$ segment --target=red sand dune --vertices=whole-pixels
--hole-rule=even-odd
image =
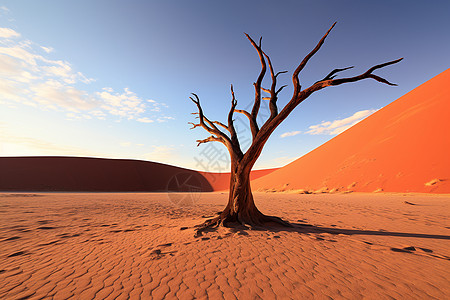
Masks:
[[[181,191],[207,192],[227,189],[229,182],[229,173],[214,173],[200,172],[159,163],[134,160],[69,157],[0,157],[0,191],[52,191],[117,192],[130,192]],[[276,169],[256,171],[252,172],[252,178],[256,179]]]
[[[343,191],[373,192],[381,189],[387,192],[405,192],[450,193],[450,69],[447,70],[418,87],[308,154],[269,175],[252,182],[253,189],[287,189],[328,190],[336,189]]]

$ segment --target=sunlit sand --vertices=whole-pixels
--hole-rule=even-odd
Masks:
[[[295,224],[294,228],[273,227],[269,230],[250,230],[221,228],[194,239],[194,226],[223,208],[227,200],[227,193],[176,194],[186,200],[183,205],[175,205],[172,196],[164,193],[72,194],[64,193],[42,194],[0,194],[0,283],[0,299],[76,298],[81,299],[131,299],[168,298],[191,299],[196,298],[225,299],[316,298],[421,299],[433,298],[444,299],[450,294],[448,272],[450,265],[450,204],[448,195],[403,194],[317,194],[255,193],[256,203],[263,213],[280,216]]]

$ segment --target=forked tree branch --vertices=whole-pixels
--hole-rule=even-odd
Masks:
[[[261,100],[261,84],[266,72],[266,64],[261,46],[262,36],[259,41],[259,45],[257,45],[253,39],[246,33],[245,34],[252,45],[257,51],[261,64],[261,71],[258,77],[256,82],[254,83],[255,93],[255,97],[253,107],[251,112],[250,127],[252,132],[253,140],[260,129],[257,123],[257,116],[259,112]]]
[[[263,147],[268,138],[281,122],[285,120],[290,113],[302,102],[315,92],[329,86],[334,86],[346,83],[354,82],[369,78],[390,85],[396,85],[379,76],[371,73],[374,71],[381,68],[400,62],[403,58],[376,65],[370,68],[365,72],[359,75],[347,78],[335,79],[337,73],[350,69],[351,67],[340,69],[335,69],[328,74],[324,79],[317,82],[302,91],[301,88],[298,77],[299,73],[305,66],[309,60],[320,48],[328,35],[335,25],[335,22],[312,51],[305,57],[295,71],[293,76],[294,88],[294,93],[291,99],[279,113],[273,118],[269,118],[260,129],[252,144],[244,156],[244,164],[253,162],[254,157],[259,157]]]
[[[334,74],[338,74],[336,73],[341,72],[355,67],[353,66],[348,67],[339,69],[338,68],[333,70],[334,71],[332,71],[323,79],[321,81],[329,80],[330,79],[334,79],[337,75]]]
[[[299,80],[299,73],[301,72],[308,62],[322,46],[326,38],[336,24],[336,22],[335,22],[321,39],[313,50],[303,59],[294,72],[292,78],[294,86],[294,96],[295,96],[300,92],[301,88],[301,86]]]
[[[270,119],[273,119],[278,113],[278,108],[276,103],[278,98],[277,96],[278,94],[285,86],[282,86],[277,92],[276,89],[277,79],[278,75],[288,72],[286,71],[282,71],[275,74],[274,71],[270,58],[264,51],[263,54],[267,60],[267,64],[268,63],[271,76],[272,82],[270,90],[262,88],[263,90],[264,91],[269,93],[270,94],[270,98],[268,98],[269,102],[269,106],[271,113]],[[265,99],[267,98],[262,98]]]
[[[209,119],[205,117],[202,109],[200,103],[199,97],[194,93],[191,94],[195,97],[195,99],[191,97],[189,98],[197,105],[198,111],[199,124],[193,124],[193,126],[191,129],[201,126],[203,128],[208,132],[216,136],[216,141],[220,141],[221,142],[230,149],[231,147],[231,141],[229,137],[224,133],[217,128],[214,123],[209,120]],[[201,143],[197,144],[200,145]]]
[[[197,127],[201,127],[201,124],[196,124],[192,122],[188,122],[189,125],[190,123],[193,127],[189,129],[195,129]]]
[[[278,75],[286,72],[286,71],[274,73],[273,66],[269,56],[261,50],[261,38],[258,46],[249,35],[245,34],[258,53],[262,68],[257,80],[254,84],[255,88],[255,99],[251,113],[244,110],[235,109],[237,104],[232,85],[231,88],[232,98],[230,111],[228,115],[228,126],[216,121],[212,122],[207,118],[203,114],[198,97],[194,93],[195,99],[190,98],[198,106],[198,111],[199,124],[190,123],[195,128],[200,126],[213,135],[205,140],[198,140],[199,144],[214,141],[219,141],[225,144],[229,150],[235,154],[239,153],[242,157],[241,165],[251,169],[254,163],[259,156],[265,143],[273,132],[278,126],[296,107],[313,93],[329,86],[335,86],[370,78],[382,83],[394,86],[395,84],[377,75],[372,73],[376,70],[400,62],[403,58],[376,65],[370,68],[365,72],[356,76],[336,79],[337,74],[354,67],[338,68],[333,70],[321,80],[316,82],[308,88],[301,90],[299,74],[304,68],[310,59],[316,54],[323,44],[326,38],[334,27],[336,23],[334,23],[325,34],[311,52],[307,54],[297,67],[292,76],[294,88],[294,92],[291,99],[284,107],[281,111],[278,111],[277,103],[278,95],[286,85],[276,89],[277,79]],[[234,112],[243,113],[249,120],[250,126],[252,133],[253,141],[250,147],[245,154],[242,154],[233,123],[233,116]],[[259,129],[257,122],[257,117],[262,99],[270,100],[269,104],[271,115]],[[261,84],[266,72],[266,59],[269,67],[272,81],[270,89],[261,88]],[[217,128],[215,124],[227,129],[230,133],[230,138]],[[261,90],[269,93],[271,97],[261,98]]]

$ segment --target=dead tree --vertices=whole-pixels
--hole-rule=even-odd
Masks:
[[[248,111],[236,109],[237,103],[232,84],[231,88],[231,106],[228,116],[227,124],[216,121],[212,121],[205,116],[200,103],[199,97],[193,93],[191,99],[196,105],[198,109],[196,113],[199,122],[193,125],[192,129],[200,126],[212,135],[202,140],[197,140],[198,146],[204,143],[213,142],[219,142],[225,145],[229,152],[231,160],[231,173],[228,204],[218,216],[198,226],[197,233],[199,234],[207,228],[236,223],[251,227],[257,227],[269,222],[273,222],[287,226],[292,225],[278,217],[263,215],[255,205],[250,184],[250,173],[264,146],[270,136],[280,123],[284,121],[295,108],[312,94],[326,87],[340,85],[346,83],[354,82],[369,78],[392,86],[396,85],[379,76],[372,73],[376,70],[400,62],[402,58],[374,66],[363,73],[352,77],[336,78],[337,73],[350,69],[354,66],[339,69],[335,69],[323,78],[303,90],[299,78],[299,74],[310,60],[322,46],[326,38],[336,23],[334,23],[321,39],[315,47],[300,63],[292,75],[292,79],[294,91],[290,100],[280,111],[277,104],[278,96],[286,85],[277,88],[277,77],[286,71],[275,73],[270,58],[262,49],[260,39],[258,44],[247,34],[245,34],[251,44],[257,51],[261,65],[261,71],[254,85],[255,93],[252,111]],[[233,122],[233,113],[241,113],[248,118],[252,136],[252,142],[246,153],[242,151]],[[257,118],[262,100],[269,100],[270,116],[260,128],[257,122]],[[263,88],[262,83],[268,67],[271,78],[271,85],[269,89]],[[262,98],[262,91],[268,93],[268,97]]]

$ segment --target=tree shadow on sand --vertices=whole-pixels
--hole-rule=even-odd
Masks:
[[[291,228],[285,228],[279,227],[267,228],[266,230],[277,232],[282,231],[288,231],[302,233],[327,233],[336,235],[340,234],[347,235],[358,235],[381,236],[406,237],[436,239],[450,240],[450,236],[446,235],[439,235],[427,234],[415,233],[399,232],[379,230],[378,231],[374,230],[350,229],[346,229],[333,227],[334,228],[313,225],[304,223],[290,223],[294,226]]]
[[[319,235],[325,233],[327,234],[351,236],[355,235],[370,236],[385,236],[400,237],[419,238],[445,240],[450,240],[450,235],[441,235],[417,233],[401,232],[378,230],[348,229],[332,227],[334,228],[317,225],[313,225],[306,223],[290,223],[293,227],[287,227],[276,224],[269,227],[257,227],[251,228],[239,225],[229,227],[231,231],[238,235],[244,236],[248,236],[250,231],[268,232],[272,233],[287,232],[291,232],[301,234],[317,234],[316,240],[326,240]],[[438,258],[448,260],[450,260],[450,256],[436,254],[430,249],[420,247],[408,246],[410,247],[400,248],[391,247],[384,245],[394,252],[413,253],[417,250],[421,250],[424,254]],[[217,231],[217,227],[215,228],[209,228],[202,233],[204,233]],[[368,245],[374,245],[375,243],[361,240]],[[274,238],[282,238],[275,234]],[[202,239],[209,239],[208,236]],[[333,240],[331,241],[335,242],[337,241]]]
[[[247,231],[252,231],[281,232],[295,232],[303,234],[317,233],[315,234],[326,233],[336,235],[342,234],[343,235],[357,235],[380,236],[406,237],[419,238],[450,240],[450,235],[440,235],[416,233],[400,232],[380,230],[347,229],[334,227],[327,227],[305,223],[295,223],[291,222],[292,227],[279,226],[277,223],[272,226],[266,227],[255,227],[251,228],[239,225],[229,227],[235,232],[241,235],[248,235]],[[210,232],[214,232],[218,229],[217,228],[209,228],[203,232],[205,233]]]

